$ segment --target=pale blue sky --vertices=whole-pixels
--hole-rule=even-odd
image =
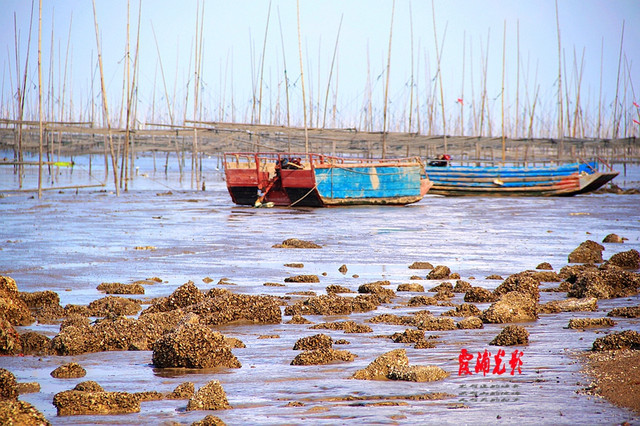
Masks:
[[[506,21],[505,113],[515,135],[516,104],[520,124],[535,104],[535,136],[553,136],[556,131],[558,58],[555,1],[436,0],[434,4],[438,39],[442,47],[441,64],[447,134],[460,134],[461,112],[465,134],[477,133],[484,79],[483,63],[487,57],[485,120],[491,120],[491,134],[500,134],[503,30]],[[326,127],[366,127],[369,90],[373,109],[373,129],[381,130],[392,0],[345,1],[300,1],[306,95],[313,101],[311,123],[322,126],[326,92],[334,46],[341,17],[342,24],[327,109]],[[570,115],[574,117],[579,76],[583,132],[593,135],[601,98],[603,116],[612,116],[616,87],[628,134],[638,135],[638,126],[629,121],[638,116],[632,102],[640,102],[640,3],[636,0],[558,0],[563,56],[563,91],[568,91]],[[253,95],[258,96],[261,57],[270,2],[242,0],[230,2],[204,1],[204,45],[200,120],[251,121]],[[139,122],[168,122],[167,104],[153,31],[157,38],[168,92],[176,123],[182,123],[188,83],[187,119],[193,119],[193,45],[195,37],[196,1],[143,0],[140,36],[140,67],[138,115]],[[431,133],[442,134],[440,91],[435,79],[437,67],[431,1],[395,1],[389,92],[389,130],[408,131],[409,105],[413,102],[411,131],[417,130],[416,114],[420,113],[420,131],[428,133],[429,105],[435,105]],[[69,28],[71,23],[65,109],[76,119],[88,119],[92,89],[97,111],[101,108],[97,53],[91,1],[85,0],[43,1],[42,34],[44,86],[49,87],[52,24],[54,32],[53,81],[57,112],[61,100]],[[301,89],[295,0],[272,0],[264,67],[261,121],[284,123],[285,100],[281,22],[290,88],[292,124],[302,125]],[[122,96],[127,0],[96,0],[111,116],[118,118]],[[11,93],[16,91],[14,13],[20,38],[20,68],[24,67],[31,3],[27,0],[3,0],[0,21],[2,115],[7,117]],[[37,94],[37,1],[36,5],[28,80],[29,109],[35,115]],[[139,0],[131,0],[131,51],[134,56]],[[618,64],[623,20],[625,24],[622,67],[618,80]],[[413,26],[413,100],[411,92],[411,18]],[[520,67],[517,71],[519,27]]]

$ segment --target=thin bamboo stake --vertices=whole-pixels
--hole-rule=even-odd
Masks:
[[[391,54],[392,40],[393,26],[393,22],[395,7],[395,0],[393,0],[392,6],[390,30],[388,51],[386,73],[386,79],[384,96],[383,117],[382,149],[382,159],[386,158],[386,142],[387,120],[388,95],[389,81],[390,72]]]
[[[443,133],[444,149],[445,153],[448,151],[446,129],[446,121],[443,91],[443,87],[441,71],[440,64],[441,66],[441,53],[439,52],[436,27],[435,10],[434,0],[432,0],[432,18],[433,22],[434,38],[436,47],[437,65],[437,74],[439,81],[440,91],[440,95],[442,112],[443,130],[442,128]],[[444,36],[443,38],[443,44],[444,42]]]
[[[278,15],[280,34],[282,50],[284,71],[285,88],[286,104],[287,111],[286,114],[286,119],[287,127],[290,127],[290,110],[289,87],[289,83],[287,73],[286,58],[284,40],[282,30],[282,26],[280,16],[279,7],[278,9]],[[288,138],[288,151],[291,151],[291,145],[290,138]]]
[[[604,41],[604,36],[601,39],[601,51],[600,70],[599,91],[598,112],[597,127],[596,134],[599,139],[601,137],[602,123],[602,91],[603,69],[603,63]]]
[[[413,26],[412,9],[412,5],[410,1],[409,4],[410,31],[410,46],[411,64],[410,87],[409,114],[408,121],[408,131],[411,132],[412,130],[413,106],[414,84],[414,43]]]
[[[116,194],[116,196],[119,196],[118,173],[118,168],[113,145],[113,141],[109,116],[109,112],[104,79],[104,75],[101,50],[100,44],[99,31],[95,6],[95,0],[92,0],[96,38],[101,83],[101,87],[103,106],[104,119],[107,125],[109,142],[109,146],[114,177],[114,183]]]
[[[616,92],[614,102],[614,110],[613,115],[614,125],[612,137],[616,140],[618,138],[620,121],[618,118],[618,114],[617,112],[618,106],[620,75],[621,62],[622,58],[623,46],[624,35],[625,21],[623,20],[621,32],[620,45],[619,58],[617,75],[616,86]]]
[[[506,158],[506,139],[505,134],[504,111],[504,100],[505,74],[506,52],[506,20],[504,20],[503,37],[503,43],[502,74],[501,97],[501,122],[502,144],[502,162],[504,166]]]
[[[43,130],[44,112],[42,106],[42,28],[42,0],[39,0],[38,43],[38,88],[39,92],[38,97],[39,123],[39,143],[38,188],[38,199],[42,199],[42,174],[43,158],[42,160],[43,152]]]
[[[30,47],[32,28],[33,16],[35,0],[32,0],[32,4],[30,18],[28,42],[27,43],[27,50],[22,85],[18,84],[18,92],[19,106],[18,115],[20,120],[22,120],[24,116],[24,108],[26,97],[26,88]],[[16,59],[16,78],[20,74],[19,69],[18,40],[17,31],[16,16],[14,12],[15,45]],[[22,125],[19,125],[18,130],[18,160],[23,162],[22,130]],[[18,167],[19,179],[19,188],[22,188],[23,181],[24,167],[20,166]]]
[[[268,31],[270,18],[271,4],[271,0],[269,2],[267,18],[265,29],[261,61],[260,80],[259,90],[258,111],[258,123],[261,123],[262,99],[264,68],[266,48]]]
[[[561,37],[558,8],[558,0],[555,0],[556,21],[558,45],[558,92],[557,96],[558,98],[557,102],[558,114],[558,135],[557,135],[560,140],[560,144],[562,144],[563,136],[564,125],[563,120],[563,105],[562,82],[562,60]],[[558,151],[558,156],[560,156],[560,145]]]
[[[300,13],[299,0],[296,0],[297,8],[297,18],[298,40],[301,79],[302,91],[303,114],[304,124],[305,146],[305,153],[309,153],[309,144],[308,135],[307,120],[306,99],[304,79],[302,50],[300,20]]]
[[[325,97],[322,126],[324,129],[326,122],[326,118],[327,106],[333,70],[336,58],[340,33],[344,15],[342,13],[337,34],[334,49],[327,86]]]

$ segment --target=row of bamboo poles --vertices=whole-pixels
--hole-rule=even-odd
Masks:
[[[435,5],[432,0],[432,11],[437,70],[428,91],[440,96],[432,95],[427,105],[426,118],[421,120],[417,86],[414,82],[413,26],[411,20],[411,78],[408,123],[409,132],[390,132],[390,123],[399,121],[388,113],[388,106],[395,0],[392,5],[381,124],[382,132],[376,132],[371,97],[371,78],[367,76],[369,99],[358,127],[367,131],[325,129],[329,95],[342,22],[338,29],[325,97],[322,124],[320,129],[321,96],[317,94],[315,102],[309,95],[308,112],[304,79],[302,41],[298,1],[298,41],[303,113],[303,124],[301,128],[292,127],[289,109],[289,86],[282,34],[284,75],[287,100],[286,127],[263,125],[263,98],[264,64],[271,11],[271,3],[267,16],[259,75],[255,80],[250,124],[203,122],[202,92],[204,4],[198,1],[196,10],[193,76],[193,109],[191,120],[187,118],[188,94],[184,104],[182,125],[177,124],[176,107],[170,101],[159,49],[156,42],[169,122],[141,126],[137,119],[140,24],[143,2],[139,2],[137,32],[133,56],[130,51],[129,1],[127,4],[127,33],[124,61],[123,92],[119,121],[125,123],[115,128],[106,90],[99,28],[94,1],[93,6],[98,65],[100,73],[102,124],[97,126],[93,108],[89,120],[75,122],[46,120],[45,115],[65,117],[65,90],[63,86],[60,112],[45,111],[43,97],[42,62],[42,0],[39,0],[38,27],[38,121],[27,121],[25,105],[27,87],[28,55],[21,84],[18,84],[16,118],[0,120],[5,126],[0,132],[0,147],[14,151],[14,164],[21,180],[25,163],[23,153],[34,149],[33,128],[38,125],[39,189],[42,181],[42,166],[68,151],[72,155],[103,152],[105,159],[105,170],[111,169],[116,193],[126,189],[133,172],[137,152],[175,152],[180,159],[180,170],[182,174],[186,155],[191,154],[191,187],[198,187],[201,180],[201,154],[211,155],[229,150],[270,151],[292,150],[302,152],[316,151],[367,156],[401,156],[406,155],[435,156],[446,152],[463,159],[496,160],[495,151],[499,148],[501,162],[540,159],[558,161],[600,155],[604,145],[609,158],[634,161],[637,156],[634,138],[618,138],[623,112],[614,110],[609,128],[614,130],[612,140],[600,139],[601,125],[596,139],[577,138],[579,125],[586,120],[580,106],[580,84],[576,83],[576,107],[573,113],[568,112],[569,96],[567,85],[562,90],[563,55],[558,18],[558,69],[557,140],[533,138],[533,127],[538,91],[528,108],[520,114],[516,103],[515,129],[507,129],[504,102],[506,20],[503,35],[501,118],[500,138],[485,137],[457,137],[446,134],[452,120],[445,110],[441,66],[442,47],[438,40]],[[486,90],[488,53],[483,60],[483,85],[480,105],[472,103],[473,127],[478,135],[493,134]],[[459,127],[455,125],[456,134],[464,136],[464,110],[460,99]],[[435,134],[438,101],[441,107],[442,130],[439,136]],[[579,83],[583,69],[574,57],[574,77]],[[527,140],[511,140],[507,134],[527,133]],[[16,40],[16,76],[20,75],[18,45]],[[50,74],[49,97],[53,97],[53,79]],[[426,131],[420,128],[421,122],[426,123]],[[316,128],[312,129],[314,109]],[[334,99],[333,113],[335,122],[336,107]],[[67,81],[65,60],[64,86]],[[613,105],[618,106],[618,92]],[[464,98],[464,77],[461,92]],[[494,146],[497,139],[502,146]],[[623,24],[620,59],[622,54]],[[185,140],[191,148],[186,150]],[[48,69],[53,72],[53,62]]]

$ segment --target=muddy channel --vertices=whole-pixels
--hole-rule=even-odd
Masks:
[[[99,424],[190,424],[212,413],[227,424],[500,424],[608,424],[640,422],[640,415],[584,391],[593,381],[584,374],[580,355],[590,351],[596,338],[625,330],[640,331],[640,318],[613,318],[614,326],[581,329],[568,329],[569,319],[606,317],[613,308],[640,305],[640,295],[598,300],[596,311],[539,313],[537,320],[517,322],[529,332],[528,345],[501,347],[489,344],[507,324],[484,323],[480,329],[425,330],[425,337],[433,344],[396,343],[390,336],[416,327],[370,320],[382,315],[409,316],[426,309],[436,318],[464,301],[465,293],[454,293],[434,304],[417,306],[408,302],[418,296],[436,296],[429,290],[445,281],[455,286],[459,279],[493,292],[510,275],[530,270],[547,261],[556,273],[569,264],[568,255],[586,239],[602,244],[604,261],[621,252],[640,249],[640,195],[593,194],[567,198],[451,198],[428,196],[418,203],[403,207],[255,208],[233,206],[215,160],[205,164],[206,190],[191,190],[189,174],[180,178],[176,170],[154,172],[150,158],[139,160],[139,175],[118,198],[109,187],[45,192],[40,200],[31,193],[5,192],[0,200],[0,275],[13,277],[20,292],[55,291],[62,305],[87,305],[107,295],[96,288],[102,283],[143,283],[144,294],[117,295],[142,301],[142,310],[191,280],[203,293],[222,288],[236,294],[276,296],[280,304],[281,321],[272,325],[238,321],[210,328],[244,343],[244,347],[231,349],[242,368],[158,368],[152,364],[152,350],[127,350],[65,355],[0,356],[0,367],[11,371],[19,382],[39,382],[41,391],[21,394],[19,399],[31,403],[54,425]],[[231,408],[213,411],[187,410],[187,399],[142,401],[138,413],[106,415],[57,415],[53,396],[90,379],[109,392],[171,392],[183,382],[194,382],[196,390],[215,379],[221,383]],[[395,294],[369,311],[346,314],[301,314],[311,323],[294,325],[286,309],[309,298],[327,294],[327,286],[341,286],[341,297],[356,297],[362,285],[385,280],[384,287]],[[410,365],[439,367],[450,375],[437,381],[357,380],[350,377],[380,356],[395,349],[405,349]],[[299,339],[321,333],[331,337],[335,349],[350,351],[354,359],[322,365],[290,365],[301,351],[292,349]],[[459,376],[461,351],[494,353],[505,348],[507,361],[514,348],[522,352],[520,372],[507,368],[505,374],[474,372]],[[56,379],[49,374],[60,365],[76,361],[86,370],[85,378]],[[19,333],[34,331],[52,338],[60,332],[59,320],[15,327]],[[454,276],[427,280],[430,269],[410,269],[414,261],[447,266]],[[566,292],[543,291],[560,286],[560,282],[540,282],[540,304],[568,298]],[[86,183],[87,159],[77,159],[79,168],[60,177],[61,181]],[[291,237],[320,244],[321,249],[273,248]],[[370,327],[352,330],[310,328],[316,324],[350,321]],[[317,282],[297,282],[285,279],[305,275],[317,275]],[[626,239],[622,244],[601,242],[612,232]],[[13,186],[15,177],[4,169],[2,188]],[[491,306],[490,302],[473,303],[482,312]],[[443,397],[419,399],[427,393]]]

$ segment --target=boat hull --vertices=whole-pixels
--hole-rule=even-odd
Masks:
[[[571,196],[595,191],[617,176],[618,172],[613,171],[605,172],[597,171],[597,164],[593,162],[584,164],[576,163],[551,167],[483,167],[461,166],[433,167],[427,166],[425,170],[433,184],[430,193],[451,196],[564,196]]]
[[[313,154],[297,155],[303,159],[300,166],[293,167],[281,166],[283,159],[295,158],[296,154],[228,153],[225,157],[225,175],[229,192],[234,203],[242,205],[251,205],[269,203],[280,206],[315,207],[351,205],[404,205],[420,201],[432,186],[424,171],[424,165],[418,158],[382,160],[350,159]]]

